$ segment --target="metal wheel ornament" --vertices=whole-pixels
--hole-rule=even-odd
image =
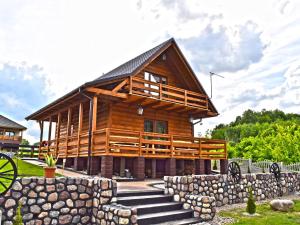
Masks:
[[[3,195],[5,195],[7,191],[11,188],[17,177],[17,168],[14,162],[8,155],[1,153],[0,154],[0,196]]]
[[[279,165],[277,163],[273,163],[269,168],[269,172],[274,174],[275,177],[277,181],[280,179],[281,175],[281,171]]]
[[[241,172],[240,167],[237,162],[231,162],[230,164],[229,162],[228,169],[228,175],[230,175],[236,184],[237,183],[240,181],[241,177]]]

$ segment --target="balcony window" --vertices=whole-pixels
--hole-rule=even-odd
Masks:
[[[144,75],[144,79],[148,81],[150,81],[154,83],[161,84],[167,84],[167,78],[163,76],[155,74],[149,72],[145,72]],[[158,96],[159,94],[159,86],[157,85],[147,84],[146,82],[145,87],[146,87],[157,90],[158,91],[155,91],[145,90],[145,92],[154,96]]]

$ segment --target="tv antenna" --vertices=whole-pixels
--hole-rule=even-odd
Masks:
[[[224,77],[218,74],[211,72],[210,73],[210,81],[211,93],[210,98],[212,98],[212,77],[214,76],[218,76],[222,78],[224,78]]]

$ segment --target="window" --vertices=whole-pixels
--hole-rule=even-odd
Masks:
[[[147,132],[156,133],[167,134],[168,132],[168,122],[166,121],[150,120],[148,120],[148,119],[144,121],[144,131]]]
[[[148,72],[145,72],[144,74],[144,78],[145,80],[160,84],[160,83],[163,84],[167,84],[167,78],[159,75]],[[160,95],[159,94],[158,91],[155,91],[145,90],[145,94],[146,93],[156,96]],[[145,84],[145,87],[147,87],[158,90],[159,89],[158,85]]]

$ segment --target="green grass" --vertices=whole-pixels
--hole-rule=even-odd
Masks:
[[[300,224],[300,200],[295,200],[295,206],[293,210],[289,212],[283,212],[273,211],[268,204],[257,205],[257,210],[256,212],[261,215],[253,217],[245,216],[241,213],[245,212],[245,209],[241,209],[241,208],[228,211],[223,211],[218,214],[221,216],[226,217],[230,217],[234,218],[236,222],[233,224],[238,225],[293,225]]]
[[[17,167],[18,171],[18,176],[21,177],[25,177],[23,176],[30,177],[28,176],[43,177],[44,175],[44,171],[43,167],[26,162],[20,159],[14,159],[14,161]],[[0,181],[2,181],[7,187],[10,183],[11,182],[7,180],[0,177]],[[0,170],[0,172],[3,171],[5,171],[10,169],[13,167],[10,167],[6,166],[6,167]],[[4,160],[0,160],[0,168],[5,162]],[[0,183],[0,194],[4,189],[4,188]],[[61,176],[60,174],[56,174],[57,176]]]

